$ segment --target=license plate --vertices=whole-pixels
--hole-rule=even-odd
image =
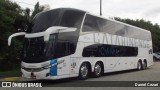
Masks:
[[[31,79],[36,79],[36,77],[32,71],[31,74]]]

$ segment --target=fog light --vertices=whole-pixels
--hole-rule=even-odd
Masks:
[[[52,74],[50,72],[46,74],[46,77],[50,76]]]

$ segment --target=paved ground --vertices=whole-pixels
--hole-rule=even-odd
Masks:
[[[149,67],[148,69],[139,71],[135,70],[126,71],[114,73],[106,74],[103,76],[99,78],[92,78],[87,80],[90,81],[160,81],[160,62],[155,62],[153,66]]]
[[[125,71],[121,72],[111,73],[106,74],[101,77],[97,78],[90,78],[84,81],[160,81],[160,62],[155,62],[153,66],[145,70],[139,71],[133,70]],[[59,84],[55,83],[58,81],[40,81],[38,82],[47,83],[45,84],[49,87],[37,88],[23,88],[23,90],[52,90],[50,89],[55,90],[83,90],[81,89],[88,90],[159,90],[160,88],[156,87],[52,87],[56,85],[60,85],[64,86],[67,85],[74,86],[78,84],[79,84],[80,81],[78,80],[73,80],[77,78],[73,78],[72,77],[72,81],[71,79],[64,79],[66,80],[70,80],[66,82],[62,80],[57,83]],[[0,90],[9,90],[12,88],[0,88]],[[15,90],[22,90],[22,88],[15,88]],[[11,89],[14,90],[14,88]]]

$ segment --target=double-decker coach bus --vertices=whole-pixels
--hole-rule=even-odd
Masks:
[[[24,52],[23,58],[21,63],[21,67],[22,77],[32,79],[59,79],[64,78],[75,77],[79,76],[81,79],[85,79],[89,77],[89,75],[93,75],[97,77],[101,76],[103,73],[119,71],[133,69],[139,69],[137,70],[145,69],[153,64],[152,47],[152,43],[151,34],[149,31],[136,27],[127,24],[93,15],[87,12],[80,10],[69,8],[59,8],[39,13],[34,17],[28,28],[26,32],[19,32],[11,35],[8,40],[8,43],[10,46],[12,37],[19,36],[24,36],[25,40],[23,53]]]

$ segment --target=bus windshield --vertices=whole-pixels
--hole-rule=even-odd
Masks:
[[[35,16],[29,26],[27,30],[27,33],[35,33],[44,31],[50,27],[53,26],[59,26],[70,27],[74,27],[80,29],[82,22],[82,20],[84,16],[85,12],[75,10],[55,9],[56,10],[52,10],[40,13]]]
[[[76,10],[64,9],[54,9],[56,10],[52,10],[40,13],[36,15],[29,26],[27,30],[27,33],[37,33],[42,32],[46,30],[50,27],[55,26],[72,27],[77,28],[77,30],[72,32],[68,32],[55,34],[50,35],[49,41],[45,42],[43,38],[45,37],[41,36],[43,37],[27,38],[26,37],[24,48],[24,57],[23,61],[27,63],[36,63],[43,62],[49,60],[66,56],[74,53],[76,48],[76,45],[78,41],[80,28],[84,17],[85,12]],[[68,45],[73,47],[68,47]],[[69,50],[67,49],[69,48],[71,50]],[[63,52],[61,51],[63,48]],[[69,51],[70,51],[71,52],[66,52]]]
[[[54,50],[55,52],[54,48],[55,46],[56,34],[52,34],[51,36],[50,34],[50,38],[49,41],[45,42],[44,41],[43,37],[31,38],[29,38],[25,40],[24,51],[24,61],[29,63],[30,62],[35,62],[33,63],[40,62],[50,59],[54,57],[53,54],[54,56]]]

